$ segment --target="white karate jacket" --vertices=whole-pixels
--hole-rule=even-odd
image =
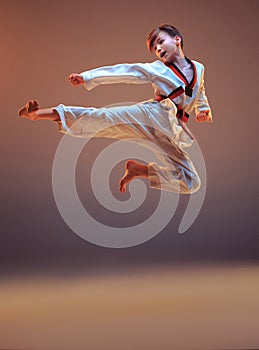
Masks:
[[[183,74],[176,66],[170,68],[161,61],[158,60],[151,63],[118,64],[111,66],[106,66],[86,71],[81,73],[85,83],[85,88],[89,91],[100,84],[123,83],[132,83],[136,84],[147,83],[151,83],[154,89],[155,96],[163,95],[164,96],[168,96],[171,92],[180,87],[185,89],[188,84]],[[182,108],[185,112],[189,114],[194,111],[196,115],[201,111],[208,110],[210,111],[210,118],[211,116],[211,110],[205,93],[204,82],[204,66],[198,62],[189,60],[193,66],[194,70],[194,74],[192,90],[192,96],[188,96],[185,92],[172,100]]]

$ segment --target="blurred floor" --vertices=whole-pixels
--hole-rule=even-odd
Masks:
[[[254,349],[259,347],[259,266],[207,267],[161,268],[140,271],[122,276],[114,276],[68,279],[38,279],[2,281],[0,288],[0,349],[114,349],[163,349]]]

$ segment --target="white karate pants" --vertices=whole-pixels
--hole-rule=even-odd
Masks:
[[[53,107],[58,113],[60,117],[60,131],[66,134],[76,137],[90,138],[95,137],[104,137],[137,142],[150,149],[155,153],[162,162],[163,167],[153,162],[148,164],[148,171],[150,186],[158,189],[181,193],[192,193],[198,190],[200,186],[200,180],[192,162],[183,148],[192,145],[192,140],[178,123],[176,116],[176,106],[168,99],[159,102],[155,101],[148,101],[127,106],[122,106],[98,108],[75,107],[60,105]]]

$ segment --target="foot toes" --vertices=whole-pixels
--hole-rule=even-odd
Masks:
[[[23,107],[18,110],[18,114],[20,117],[24,116],[27,112],[27,107],[25,106]]]
[[[34,100],[33,99],[33,103],[34,107],[38,109],[39,108],[39,104],[38,101]]]
[[[25,117],[33,120],[33,113],[30,113],[36,111],[39,109],[39,105],[37,101],[35,100],[29,100],[24,107],[20,108],[18,112],[18,115],[21,117]]]
[[[29,112],[31,112],[39,109],[39,105],[37,101],[35,100],[32,100],[28,101],[26,105],[28,113]]]
[[[123,179],[121,179],[119,185],[120,192],[125,192],[125,187],[123,183]]]
[[[120,192],[124,193],[125,191],[125,186],[120,186]]]

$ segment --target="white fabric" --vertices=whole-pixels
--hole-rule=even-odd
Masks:
[[[160,166],[152,162],[148,166],[150,185],[152,187],[175,192],[192,193],[200,187],[200,179],[187,153],[182,149],[191,145],[192,141],[179,124],[176,115],[177,110],[172,100],[166,99],[160,102],[153,100],[147,101],[130,106],[125,106],[106,108],[96,108],[72,107],[61,105],[53,108],[59,113],[61,122],[60,131],[75,137],[91,138],[96,136],[128,140],[140,143],[149,148],[157,155],[165,166]],[[81,73],[84,79],[85,87],[89,90],[100,84],[121,83],[151,83],[156,94],[167,95],[179,86],[185,87],[183,81],[169,68],[160,61],[156,61],[152,63],[122,64],[103,67]],[[193,110],[197,112],[210,109],[204,88],[204,68],[202,64],[194,61],[197,72],[197,81],[193,89],[192,98],[183,94],[176,98],[175,102],[179,104],[190,114]]]
[[[90,90],[101,84],[122,83],[132,83],[136,84],[147,83],[151,83],[154,89],[155,95],[169,95],[174,90],[180,86],[185,87],[184,82],[168,67],[161,61],[158,60],[151,63],[120,64],[98,68],[83,72],[81,74],[84,80],[86,89]],[[204,66],[200,63],[196,61],[192,61],[195,65],[197,73],[197,81],[193,89],[192,97],[182,94],[173,100],[182,107],[189,114],[194,111],[197,115],[200,111],[207,110],[211,110],[205,93],[204,82]]]

